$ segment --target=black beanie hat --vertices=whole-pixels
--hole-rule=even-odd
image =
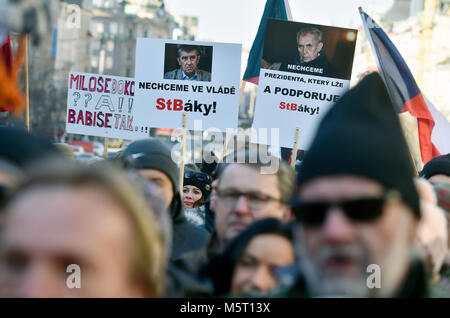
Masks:
[[[425,178],[427,179],[437,174],[441,174],[445,175],[450,176],[450,153],[448,154],[439,156],[434,158],[427,163],[424,167],[420,174],[420,176]]]
[[[183,180],[183,186],[190,185],[197,187],[202,193],[203,199],[205,199],[206,200],[211,191],[211,187],[212,179],[210,176],[205,173],[191,170],[186,170]],[[195,176],[197,175],[202,175],[205,179],[204,181],[200,180]],[[190,178],[186,178],[187,174],[192,175]]]
[[[60,151],[47,139],[43,137],[34,135],[21,128],[11,127],[0,127],[0,158],[7,160],[22,168],[32,164],[39,160],[43,160],[49,156],[56,156],[61,155]]]
[[[376,73],[372,73],[364,78],[361,82],[343,96],[330,110],[324,117],[320,124],[315,137],[300,169],[297,179],[298,188],[314,178],[335,175],[355,175],[364,177],[378,182],[388,190],[395,189],[401,193],[403,201],[411,207],[416,216],[420,217],[419,198],[413,180],[415,174],[407,145],[402,132],[400,123],[381,77]]]
[[[137,169],[156,169],[166,174],[172,182],[175,193],[178,192],[179,176],[179,171],[178,167],[171,157],[171,151],[168,146],[158,139],[154,138],[145,139],[136,141],[127,146],[121,155],[122,158],[132,157],[134,166]]]

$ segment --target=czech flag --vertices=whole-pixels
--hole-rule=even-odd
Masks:
[[[268,18],[286,20],[290,20],[292,19],[289,6],[287,0],[267,0],[262,18],[254,41],[251,48],[249,55],[247,67],[244,74],[243,80],[257,84],[259,83],[259,77],[262,57],[264,44],[265,32]]]
[[[421,157],[424,164],[439,155],[450,153],[450,124],[446,119],[421,92],[410,70],[397,49],[379,25],[359,7],[361,17],[370,43],[374,52],[380,74],[384,80],[393,103],[397,112],[407,111],[417,119]]]

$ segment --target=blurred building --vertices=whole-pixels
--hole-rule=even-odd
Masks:
[[[382,27],[402,55],[416,80],[421,90],[443,115],[450,121],[450,92],[447,87],[450,82],[450,0],[395,0],[391,8],[381,15],[372,16]],[[364,31],[361,27],[359,34],[360,39],[355,60],[354,79],[358,79],[368,70],[377,70],[376,62]]]
[[[50,0],[49,4],[55,14],[54,32],[46,38],[40,47],[30,47],[30,119],[32,130],[58,139],[64,134],[66,109],[68,73],[76,72],[102,73],[117,76],[134,77],[135,61],[136,37],[195,40],[198,27],[198,20],[194,17],[188,17],[168,12],[165,8],[163,0]]]

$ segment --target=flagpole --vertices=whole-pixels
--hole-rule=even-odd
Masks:
[[[371,35],[367,21],[364,21],[364,17],[363,14],[364,12],[361,6],[358,8],[368,40],[372,49],[372,52],[374,57],[380,74],[386,87],[386,88],[390,87],[386,81],[386,77],[387,78],[384,73],[383,69],[381,66],[381,62],[379,59],[376,48]],[[389,96],[393,104],[395,100],[392,95],[389,89],[387,89],[387,90]],[[375,21],[370,17],[366,14],[370,19],[370,24],[371,22],[372,27],[378,27],[378,25],[374,25]]]
[[[103,48],[100,52],[99,61],[99,74],[103,75],[104,71],[105,57],[106,52]],[[107,161],[108,158],[109,146],[109,139],[110,138],[106,137],[104,139],[104,157]]]
[[[291,166],[294,170],[295,168],[296,160],[297,156],[299,139],[300,129],[297,125],[295,133],[294,145],[292,150],[291,159]]]
[[[230,140],[232,137],[233,136],[228,133],[226,133],[225,136],[224,144],[222,152],[222,160],[226,155],[228,144]],[[246,85],[246,81],[242,81],[242,84],[241,84],[238,107],[240,107],[243,95]]]
[[[27,33],[25,36],[25,87],[26,101],[25,116],[25,120],[26,128],[29,133],[30,130],[30,125],[29,106],[30,108],[29,101],[29,38]]]
[[[182,144],[181,155],[180,170],[179,185],[180,193],[182,193],[183,186],[184,180],[184,170],[185,158],[184,160],[186,149],[186,134],[187,120],[187,116],[186,112],[182,112]]]
[[[368,28],[367,21],[364,21],[363,12],[364,14],[364,12],[361,6],[358,8],[361,18],[363,22],[363,25],[367,35],[367,37],[371,46],[372,50],[372,52],[376,52],[376,48],[375,46],[369,30]],[[379,61],[378,56],[377,54],[373,54],[374,57],[377,64],[378,69],[385,84],[387,87],[386,79],[385,81],[385,76],[383,70],[381,66],[381,62]],[[371,23],[372,25],[374,21],[371,18]],[[393,100],[392,97],[391,100]],[[389,89],[388,92],[389,94]]]
[[[226,155],[226,153],[230,137],[231,137],[228,132],[226,132],[225,137],[223,149],[222,154],[222,161],[223,161]]]

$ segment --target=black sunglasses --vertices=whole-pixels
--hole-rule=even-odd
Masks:
[[[388,201],[395,199],[400,199],[400,194],[396,191],[391,191],[381,197],[372,197],[344,200],[335,202],[319,201],[298,201],[293,204],[292,207],[293,212],[297,221],[307,226],[314,227],[318,227],[322,226],[326,219],[331,207],[339,206],[347,218],[355,222],[371,222],[382,216],[384,204]]]
[[[202,182],[207,181],[209,180],[209,176],[203,173],[196,172],[190,171],[188,171],[184,173],[184,177],[185,179],[196,178],[197,180]]]

